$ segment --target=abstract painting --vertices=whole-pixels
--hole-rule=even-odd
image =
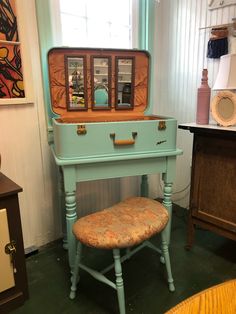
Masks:
[[[21,51],[20,50],[21,46],[20,44],[17,25],[16,10],[15,0],[0,0],[0,98],[21,98],[25,97],[22,69]]]

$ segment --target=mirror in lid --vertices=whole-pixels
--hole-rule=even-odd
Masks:
[[[111,109],[111,57],[99,57],[93,56],[92,59],[92,66],[91,64],[92,72],[92,108],[96,110],[97,109],[103,109],[101,110]]]
[[[116,82],[117,80],[116,87],[117,94],[116,97],[116,109],[132,109],[134,106],[134,66],[135,66],[133,57],[125,58],[116,57]]]
[[[87,110],[86,84],[85,73],[86,73],[85,68],[85,66],[84,57],[75,57],[71,56],[66,58],[66,66],[67,88],[67,107],[68,111],[81,110]]]

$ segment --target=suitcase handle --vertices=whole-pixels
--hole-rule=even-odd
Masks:
[[[110,137],[112,138],[113,142],[114,145],[117,146],[132,145],[136,144],[135,143],[135,139],[137,135],[137,132],[132,132],[132,139],[117,140],[115,139],[116,135],[115,133],[110,133]]]

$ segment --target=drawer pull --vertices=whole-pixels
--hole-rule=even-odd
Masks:
[[[13,239],[11,242],[5,245],[5,253],[8,255],[10,255],[12,266],[13,264],[13,270],[15,274],[16,272],[15,261],[16,247],[16,243]]]
[[[131,145],[135,144],[135,139],[137,135],[137,132],[132,132],[132,139],[116,140],[115,137],[116,137],[115,133],[111,133],[110,136],[113,141],[113,144],[116,146]]]

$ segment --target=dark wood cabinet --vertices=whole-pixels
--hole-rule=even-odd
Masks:
[[[1,237],[0,244],[1,248],[0,257],[3,261],[0,261],[0,281],[2,278],[0,297],[0,313],[7,313],[22,304],[28,297],[28,290],[26,270],[24,251],[21,223],[18,199],[18,193],[22,191],[22,188],[20,187],[0,172],[0,200],[1,228],[0,233]],[[6,254],[5,249],[6,245],[3,240],[6,236],[14,246],[14,253],[12,259]],[[9,282],[9,275],[7,279],[6,272],[8,271],[10,266],[10,285]]]
[[[202,126],[192,123],[190,124],[180,124],[179,128],[188,130],[194,135],[192,155],[191,189],[190,196],[190,205],[188,229],[188,237],[187,246],[190,248],[193,242],[195,227],[197,225],[231,239],[236,240],[236,127],[231,127],[225,128],[217,126]]]

